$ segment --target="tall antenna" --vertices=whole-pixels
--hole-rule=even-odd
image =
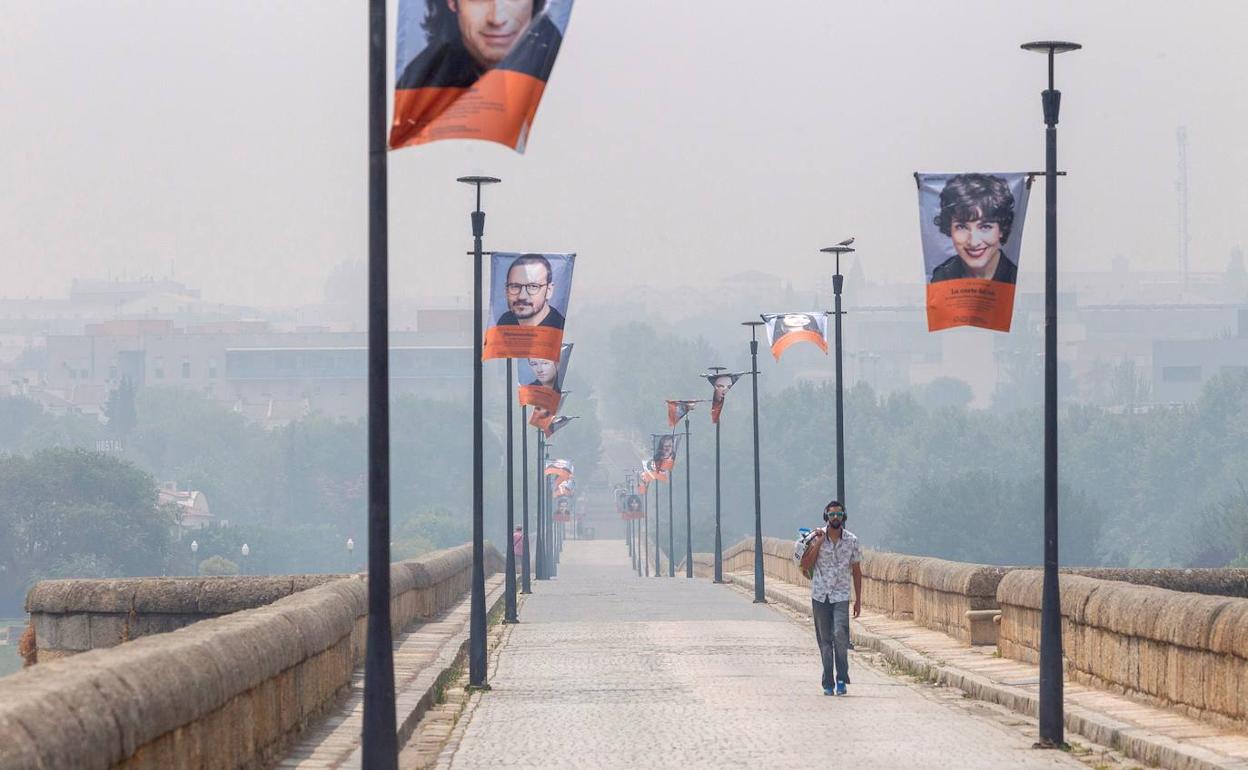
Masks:
[[[1177,130],[1178,160],[1178,177],[1176,182],[1179,210],[1179,257],[1184,289],[1188,289],[1189,279],[1189,253],[1190,239],[1189,216],[1189,195],[1186,126],[1179,126]]]

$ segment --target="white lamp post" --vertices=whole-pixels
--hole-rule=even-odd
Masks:
[[[249,574],[246,566],[246,560],[250,553],[250,549],[248,544],[244,543],[241,547],[241,554],[243,558],[243,574]]]
[[[190,545],[193,560],[195,567],[196,575],[199,576],[199,563],[197,557],[197,553],[199,549],[198,541],[193,539]]]

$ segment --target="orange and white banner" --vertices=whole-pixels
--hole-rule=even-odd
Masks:
[[[522,405],[532,406],[554,413],[558,411],[562,393],[562,388],[573,347],[573,343],[564,343],[561,348],[560,357],[556,360],[537,358],[517,358],[518,401]]]
[[[937,174],[915,173],[918,189],[921,237],[927,290],[926,292],[929,332],[967,325],[1008,333],[1011,325],[1023,227],[1026,214],[1031,177],[1023,173],[983,173]]]
[[[634,494],[628,494],[623,497],[623,506],[620,512],[622,520],[639,520],[645,518],[645,513],[642,495],[645,495],[644,488],[639,487],[638,493]]]
[[[559,361],[576,254],[560,254],[496,252],[491,257],[490,326],[486,329],[482,359],[507,358],[529,358]]]
[[[803,312],[771,313],[761,314],[761,318],[765,322],[770,346],[774,357],[779,360],[784,351],[796,343],[807,342],[814,344],[826,354],[828,349],[827,340],[827,316],[823,311],[805,311]]]
[[[556,60],[569,21],[573,0],[399,0],[396,42],[394,111],[389,142],[392,149],[446,139],[474,139],[498,142],[523,153],[540,100]]]
[[[676,461],[676,454],[679,448],[683,434],[674,434],[665,433],[661,434],[652,434],[652,461],[656,470],[664,473],[671,470],[674,466]]]
[[[667,400],[668,418],[669,426],[675,427],[701,400]]]
[[[568,523],[572,521],[572,510],[570,492],[562,496],[556,490],[556,506],[552,516],[552,521]]]
[[[728,392],[731,388],[744,373],[731,373],[723,372],[704,375],[713,388],[710,413],[713,424],[717,424]]]

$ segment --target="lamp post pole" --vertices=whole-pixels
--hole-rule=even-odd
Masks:
[[[673,578],[675,573],[674,568],[674,497],[673,486],[674,464],[673,468],[669,469],[668,474],[669,506],[669,530],[668,569],[668,576]],[[675,458],[673,452],[673,464]]]
[[[640,546],[643,564],[644,576],[650,577],[648,542],[649,508],[649,496],[647,491],[643,491],[642,495],[643,505],[642,534]]]
[[[849,244],[855,239],[851,238],[837,245],[821,249],[821,253],[834,253],[836,269],[833,277],[834,299],[835,335],[836,434],[837,499],[843,506],[846,504],[845,493],[844,411],[843,400],[842,293],[844,276],[840,272],[840,258],[842,254],[855,252]]]
[[[474,244],[473,248],[474,346],[473,377],[473,483],[472,561],[469,652],[469,689],[488,689],[487,677],[486,622],[484,564],[483,477],[483,375],[482,358],[483,332],[482,313],[483,239],[485,214],[481,209],[481,186],[500,182],[497,178],[485,176],[464,176],[456,181],[475,187],[476,208],[470,213]]]
[[[353,538],[348,537],[345,544],[347,553],[347,571],[350,572],[352,567],[353,557],[353,553],[355,544]]]
[[[764,324],[760,321],[748,321],[741,324],[750,327],[751,335],[750,345],[753,411],[754,494],[755,510],[755,528],[754,567],[755,603],[766,603],[765,593],[762,542],[759,431],[757,369],[758,352],[757,329]]]
[[[536,469],[537,514],[536,519],[536,528],[537,532],[535,550],[536,579],[540,581],[549,579],[545,545],[546,538],[545,529],[545,493],[544,472],[545,442],[543,430],[537,429],[537,449],[535,461]]]
[[[527,404],[521,409],[522,467],[522,543],[521,566],[521,594],[531,594],[529,522],[529,488],[528,465],[527,420]]]
[[[685,448],[686,514],[686,578],[693,578],[691,520],[691,475],[690,452],[690,422],[687,414],[685,420]]]
[[[557,554],[555,546],[555,528],[553,519],[554,505],[554,483],[551,477],[544,476],[543,487],[546,495],[545,506],[545,520],[546,526],[545,543],[547,551],[546,560],[548,578],[557,577],[558,563]],[[545,456],[543,470],[550,461],[550,453],[551,445],[547,441],[544,446]]]
[[[198,541],[193,539],[190,545],[190,547],[192,554],[192,559],[194,563],[196,577],[200,574],[199,562],[197,558],[197,554],[199,547]]]
[[[243,543],[240,550],[242,557],[242,565],[243,563],[242,571],[244,575],[250,574],[247,562],[250,554],[250,549],[248,543]]]
[[[655,488],[655,522],[656,526],[655,539],[655,554],[654,577],[661,577],[661,563],[660,540],[661,536],[660,525],[661,508],[660,493],[661,484],[656,478],[653,483]],[[657,471],[657,461],[656,466]]]
[[[368,451],[367,464],[368,490],[368,614],[366,624],[365,669],[361,762],[363,770],[397,770],[398,761],[393,653],[390,607],[390,468],[388,297],[388,193],[386,44],[387,32],[385,0],[369,0],[368,107],[368,399]]]
[[[1043,115],[1046,126],[1046,246],[1044,415],[1045,419],[1044,455],[1044,562],[1041,616],[1039,710],[1039,745],[1046,747],[1064,746],[1064,695],[1059,574],[1058,533],[1057,354],[1057,130],[1061,94],[1054,86],[1054,55],[1082,48],[1079,44],[1060,41],[1040,41],[1023,44],[1022,49],[1046,54],[1048,67],[1048,87],[1042,94]]]
[[[505,596],[504,623],[517,623],[516,564],[514,542],[514,465],[513,388],[512,384],[513,372],[512,358],[506,358],[506,365],[506,482],[506,530],[503,542],[506,550],[505,563]]]
[[[719,419],[715,419],[715,521],[714,544],[714,562],[713,583],[723,583],[722,566],[721,498],[720,429]],[[708,368],[712,375],[711,381],[714,388],[714,377],[725,371],[725,367],[713,366]],[[722,420],[722,410],[719,416]]]

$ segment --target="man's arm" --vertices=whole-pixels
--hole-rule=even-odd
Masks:
[[[862,575],[860,562],[852,562],[851,568],[854,591],[853,617],[859,617],[861,610],[862,582]]]

